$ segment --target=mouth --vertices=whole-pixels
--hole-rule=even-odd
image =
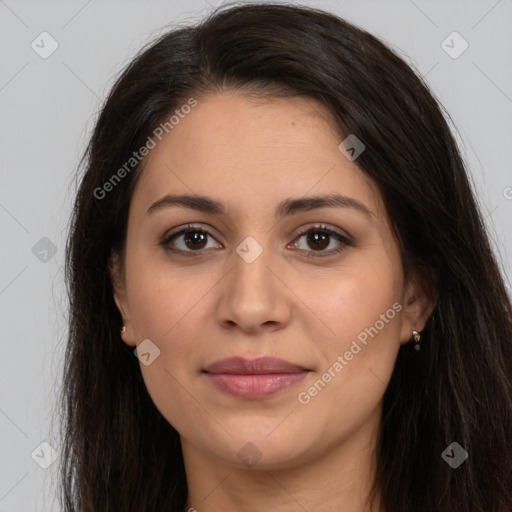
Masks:
[[[203,372],[210,382],[218,389],[223,392],[238,398],[249,399],[263,398],[287,389],[303,380],[311,371],[304,367],[281,359],[270,357],[262,357],[252,360],[239,357],[234,357],[215,362],[204,369]]]

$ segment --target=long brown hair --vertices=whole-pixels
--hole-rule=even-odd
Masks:
[[[399,240],[405,273],[420,272],[434,288],[438,304],[422,335],[422,351],[418,354],[402,345],[384,400],[375,489],[380,488],[385,512],[500,512],[512,510],[512,318],[511,306],[461,157],[441,107],[424,84],[405,62],[375,37],[333,15],[316,9],[288,5],[256,4],[219,9],[198,25],[171,30],[142,51],[118,78],[103,106],[81,165],[84,169],[75,203],[66,253],[66,274],[70,303],[69,331],[62,391],[62,502],[64,512],[183,511],[188,493],[179,435],[157,410],[145,387],[134,351],[119,338],[121,318],[114,302],[108,263],[112,252],[123,253],[131,195],[144,161],[127,170],[121,179],[104,186],[146,141],[156,127],[188,98],[227,89],[276,96],[303,96],[316,99],[332,113],[342,138],[353,133],[367,146],[356,163],[378,185]],[[468,451],[468,460],[453,470],[440,455],[454,441]]]

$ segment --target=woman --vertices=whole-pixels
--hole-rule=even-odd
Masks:
[[[85,157],[86,167],[77,196],[68,243],[67,264],[71,311],[63,395],[63,506],[65,511],[124,511],[335,510],[397,512],[512,511],[512,310],[461,158],[440,107],[421,80],[397,55],[369,34],[328,13],[304,7],[264,4],[219,10],[199,25],[169,32],[142,52],[120,76],[102,109]]]

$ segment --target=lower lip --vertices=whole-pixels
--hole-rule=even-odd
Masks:
[[[289,387],[301,381],[310,372],[304,371],[297,373],[263,374],[256,375],[254,374],[249,375],[233,374],[215,374],[205,373],[210,381],[220,390],[239,398],[252,399],[263,398],[272,395]]]

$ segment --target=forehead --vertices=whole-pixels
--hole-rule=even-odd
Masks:
[[[133,197],[133,202],[146,207],[167,193],[180,193],[209,195],[226,199],[234,206],[272,208],[284,198],[323,194],[335,192],[356,197],[367,204],[370,210],[377,212],[381,206],[376,184],[341,153],[338,147],[342,139],[336,130],[329,112],[324,106],[310,98],[249,98],[233,91],[197,98],[197,105],[189,113],[181,115],[178,121],[161,140],[155,139],[156,145],[146,158],[144,168]]]

